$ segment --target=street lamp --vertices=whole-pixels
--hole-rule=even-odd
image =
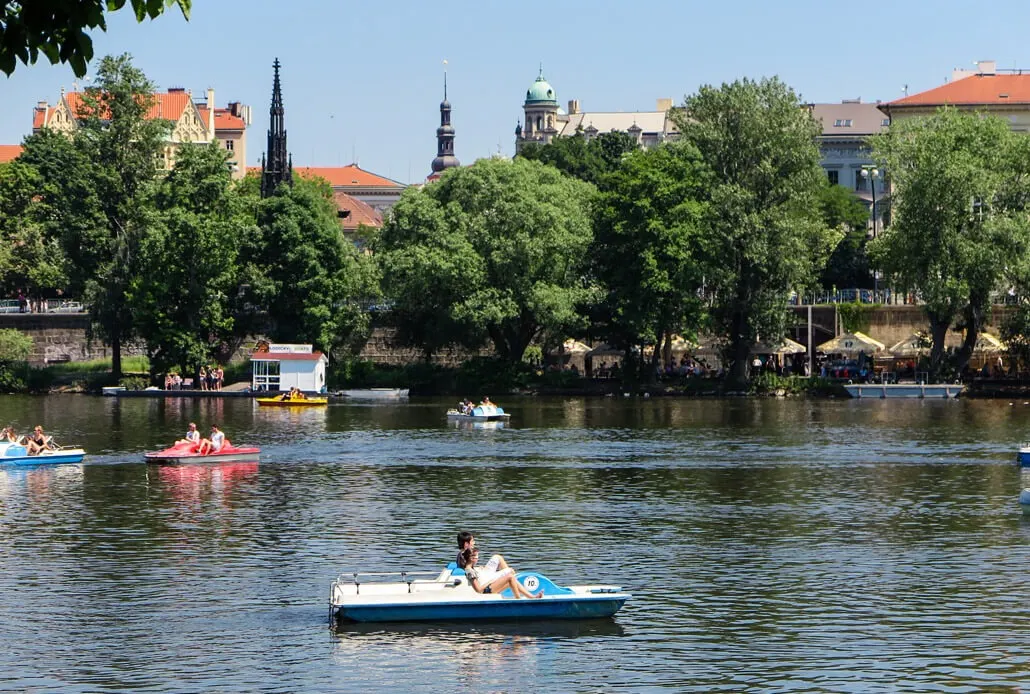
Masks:
[[[863,166],[861,170],[861,175],[863,179],[867,179],[870,184],[871,197],[872,205],[871,209],[872,227],[872,237],[876,239],[877,233],[877,227],[876,204],[875,181],[880,175],[879,170],[874,166]],[[874,269],[873,273],[874,279],[874,302],[878,292],[878,271]]]

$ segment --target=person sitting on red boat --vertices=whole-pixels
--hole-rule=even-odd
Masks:
[[[201,440],[198,452],[202,455],[217,454],[225,445],[230,444],[226,439],[224,434],[217,425],[211,425],[212,432],[210,438],[206,438]]]
[[[200,447],[201,439],[196,423],[190,422],[188,426],[188,430],[185,436],[185,438],[177,440],[174,445],[189,444],[193,444],[194,448]]]

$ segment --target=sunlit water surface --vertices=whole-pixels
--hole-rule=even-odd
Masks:
[[[514,416],[504,429],[455,429],[444,420],[445,400],[414,400],[405,404],[332,406],[322,411],[262,410],[248,400],[209,401],[7,396],[0,398],[0,421],[25,429],[42,422],[60,443],[83,445],[90,454],[84,465],[0,469],[0,690],[297,692],[383,689],[439,691],[587,691],[650,688],[674,691],[1018,691],[1030,685],[1030,644],[1025,636],[1030,607],[1030,527],[1016,504],[1022,478],[1013,461],[1020,438],[1030,430],[1030,404],[993,401],[866,401],[618,399],[510,399],[502,403]],[[616,583],[635,594],[615,619],[594,622],[370,625],[328,629],[328,583],[342,570],[438,569],[453,557],[456,531],[473,529],[487,552],[502,551],[516,567],[539,569],[561,583]],[[262,446],[261,461],[197,466],[147,466],[141,456],[182,434],[188,421],[221,423],[233,442]]]

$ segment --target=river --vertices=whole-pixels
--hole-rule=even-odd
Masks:
[[[138,690],[155,692],[572,691],[663,689],[670,691],[1018,691],[1030,686],[1030,646],[1020,634],[1029,606],[1030,528],[1016,501],[1023,481],[1013,458],[1022,436],[1030,432],[1030,403],[999,401],[871,401],[787,399],[545,398],[500,399],[513,418],[505,429],[455,429],[446,424],[443,399],[414,399],[407,403],[334,405],[320,411],[265,410],[248,400],[123,399],[56,395],[0,397],[0,420],[25,430],[40,422],[59,443],[81,445],[90,453],[83,465],[0,469],[0,690],[94,692]],[[562,583],[615,583],[635,596],[613,620],[525,625],[508,623],[351,626],[334,633],[328,626],[328,584],[342,570],[438,569],[453,558],[455,533],[471,528],[486,553],[501,551],[516,567],[537,569]],[[146,466],[141,455],[181,435],[190,420],[221,424],[234,443],[261,445],[261,462],[197,466]]]

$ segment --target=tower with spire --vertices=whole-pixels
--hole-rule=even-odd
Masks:
[[[284,112],[279,75],[280,63],[276,57],[273,65],[274,77],[272,100],[270,111],[270,124],[268,132],[266,153],[262,159],[261,198],[270,197],[283,182],[292,185],[292,158],[287,151],[287,137],[284,125]]]
[[[445,68],[444,75],[444,98],[440,105],[440,111],[441,123],[437,130],[438,152],[431,164],[432,172],[431,178],[438,178],[446,169],[460,166],[460,161],[454,156],[454,142],[455,132],[451,122],[451,106],[447,97],[447,74]]]

